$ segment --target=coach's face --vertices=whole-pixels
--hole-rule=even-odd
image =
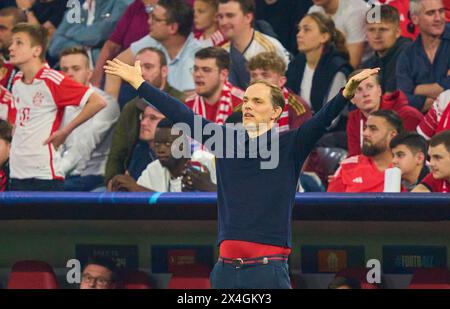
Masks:
[[[257,83],[248,87],[244,94],[242,107],[243,119],[243,125],[248,130],[255,130],[255,128],[259,130],[270,129],[278,116],[281,112],[281,107],[274,108],[271,98],[271,89],[266,85]]]

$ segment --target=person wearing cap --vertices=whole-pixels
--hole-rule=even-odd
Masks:
[[[149,144],[153,140],[155,130],[157,123],[164,117],[157,110],[149,106],[137,96],[125,105],[122,111],[114,131],[110,153],[106,164],[105,175],[105,183],[110,186],[109,181],[116,175],[123,174],[127,171],[133,178],[137,179],[143,170],[152,160],[152,152],[149,148]],[[167,80],[168,72],[167,61],[162,51],[153,47],[149,47],[141,50],[137,53],[136,60],[141,62],[142,77],[149,83],[171,95],[181,100],[185,100],[185,94],[170,86]],[[139,160],[133,158],[138,158],[141,153]]]

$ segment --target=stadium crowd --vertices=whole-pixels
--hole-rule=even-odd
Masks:
[[[86,0],[72,8],[66,0],[7,0],[0,3],[0,191],[115,191],[144,192],[216,191],[217,185],[214,156],[201,145],[171,130],[175,124],[119,78],[104,72],[106,61],[115,58],[131,65],[139,60],[144,80],[183,102],[197,114],[221,125],[242,123],[242,104],[245,89],[254,81],[264,80],[281,88],[285,101],[284,109],[277,121],[280,134],[301,127],[338,94],[350,78],[365,68],[380,68],[379,74],[362,81],[348,105],[332,123],[301,170],[298,192],[324,191],[333,192],[384,192],[386,170],[397,166],[401,172],[401,191],[449,193],[450,187],[450,13],[450,0],[310,0],[301,1],[279,0]],[[173,150],[180,137],[189,144],[188,157],[176,157]]]

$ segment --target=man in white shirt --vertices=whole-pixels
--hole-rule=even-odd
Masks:
[[[347,48],[350,54],[350,63],[354,68],[358,68],[362,60],[370,56],[370,52],[368,48],[366,33],[366,15],[370,7],[365,1],[361,0],[313,0],[314,4],[310,9],[308,13],[317,12],[325,13],[331,17],[335,23],[337,29],[344,33],[346,40]]]
[[[89,64],[89,57],[85,49],[80,47],[72,47],[63,51],[60,57],[60,64],[61,70],[68,76],[77,82],[81,84],[89,87],[101,96],[107,103],[106,107],[85,123],[76,129],[67,139],[63,146],[61,166],[66,176],[64,187],[64,191],[90,191],[98,187],[103,185],[104,181],[103,177],[106,163],[111,144],[113,127],[117,120],[120,114],[120,110],[116,100],[98,88],[88,85],[93,72]],[[81,107],[73,107],[71,106],[66,108],[63,120],[63,124],[70,122],[81,110]]]
[[[173,123],[170,119],[165,118],[158,123],[153,144],[154,150],[158,159],[148,165],[136,182],[131,176],[125,175],[117,175],[112,180],[112,187],[113,191],[143,192],[171,192],[194,191],[216,191],[216,178],[213,155],[204,151],[197,151],[193,153],[190,160],[185,157],[179,158],[175,158],[172,151],[173,144],[178,144],[179,138],[183,139],[183,146],[189,146],[186,137],[179,134],[171,134]],[[194,173],[196,171],[203,173]]]
[[[16,125],[11,147],[10,164],[11,190],[18,191],[42,191],[63,190],[64,173],[61,164],[61,157],[59,148],[74,129],[92,117],[99,111],[106,106],[106,102],[91,89],[74,81],[60,72],[50,69],[45,61],[45,54],[48,43],[47,30],[39,25],[20,23],[13,28],[12,44],[9,48],[10,54],[10,62],[21,70],[14,78],[12,90],[13,104],[17,110]],[[70,106],[84,106],[81,112],[65,126],[61,126],[64,108]]]

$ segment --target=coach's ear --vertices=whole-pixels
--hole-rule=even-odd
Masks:
[[[280,106],[277,105],[273,108],[271,120],[274,120],[275,121],[279,119],[283,110]]]

